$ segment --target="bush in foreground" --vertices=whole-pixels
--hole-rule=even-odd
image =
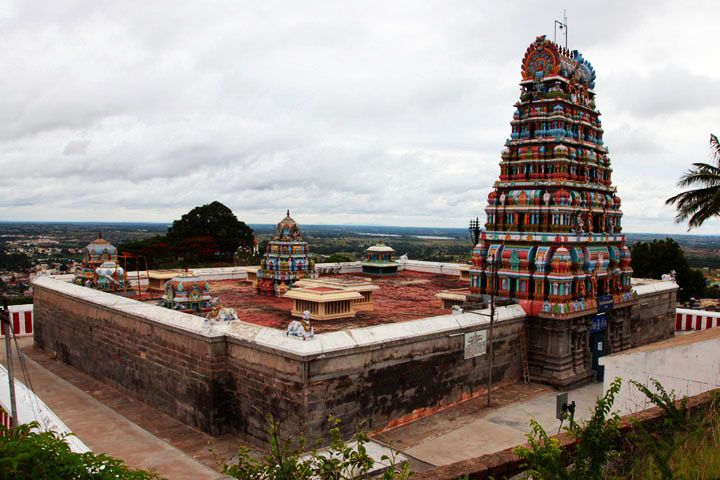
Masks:
[[[323,450],[312,449],[308,454],[300,454],[304,441],[298,446],[295,440],[281,440],[279,423],[270,416],[269,420],[270,452],[262,459],[255,458],[246,447],[239,450],[237,460],[230,463],[222,463],[222,473],[241,480],[336,480],[369,479],[375,462],[366,450],[365,445],[369,438],[363,433],[355,434],[354,443],[349,444],[342,440],[338,419],[330,419],[330,445]],[[405,480],[413,476],[407,463],[396,464],[393,458],[382,456],[384,463],[390,465],[381,476],[372,478],[381,478],[385,480]]]
[[[87,479],[98,480],[123,479],[132,480],[153,480],[161,478],[153,473],[131,469],[122,461],[103,454],[73,452],[65,441],[67,435],[59,435],[54,432],[39,432],[37,421],[8,429],[0,425],[0,480],[29,480],[83,480]]]

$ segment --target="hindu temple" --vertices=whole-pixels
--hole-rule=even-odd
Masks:
[[[261,266],[257,273],[257,292],[262,295],[270,295],[281,296],[291,288],[297,280],[314,276],[314,261],[310,259],[308,244],[304,240],[300,229],[288,210],[286,216],[277,225],[275,234],[272,240],[268,242]]]
[[[197,277],[193,272],[186,271],[177,275],[172,279],[165,283],[165,293],[161,301],[162,305],[168,308],[186,313],[197,314],[206,314],[211,312],[213,305],[208,282]]]
[[[103,290],[117,291],[125,289],[127,280],[125,271],[118,263],[118,259],[117,248],[104,238],[101,231],[98,238],[89,243],[83,250],[83,259],[81,265],[76,268],[74,275],[74,283]]]
[[[571,51],[541,36],[528,47],[522,62],[521,94],[511,121],[511,134],[501,155],[500,175],[488,197],[486,229],[473,251],[470,288],[474,294],[496,293],[498,297],[517,300],[531,316],[569,319],[565,324],[551,327],[574,331],[568,351],[588,350],[582,345],[593,323],[607,324],[606,312],[632,303],[630,253],[621,228],[621,201],[612,182],[610,161],[595,100],[595,72],[591,64],[576,50]],[[580,355],[575,359],[571,377],[585,374],[580,364],[587,359]],[[529,327],[544,327],[547,336],[550,332],[548,324],[538,321]]]
[[[395,250],[391,247],[380,242],[366,249],[366,255],[362,262],[362,271],[367,274],[374,275],[392,275],[397,273],[399,265],[394,259]]]

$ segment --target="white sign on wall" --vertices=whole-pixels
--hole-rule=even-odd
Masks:
[[[487,347],[487,330],[480,330],[482,331],[469,332],[464,335],[464,358],[468,359],[487,354],[486,353]]]

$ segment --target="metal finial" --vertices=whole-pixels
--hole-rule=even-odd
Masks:
[[[288,208],[286,213],[287,217],[290,217],[289,209]]]
[[[563,21],[555,20],[554,25],[554,43],[558,44],[557,43],[557,31],[559,30],[564,36],[565,43],[565,47],[567,50],[568,36],[568,31],[566,10],[564,8],[563,15]]]

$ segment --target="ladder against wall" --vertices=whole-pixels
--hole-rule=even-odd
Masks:
[[[523,371],[523,379],[524,383],[530,383],[529,368],[528,364],[527,341],[526,328],[524,323],[520,328],[518,332],[518,342],[519,342],[522,367]]]

